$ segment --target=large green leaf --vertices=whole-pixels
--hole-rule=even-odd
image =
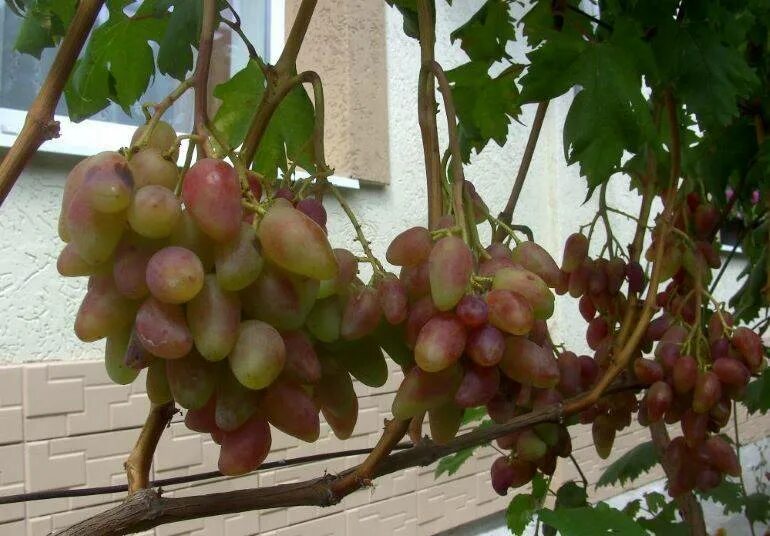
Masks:
[[[165,0],[167,4],[172,5],[174,8],[169,18],[168,25],[160,41],[157,61],[158,69],[161,73],[167,74],[182,81],[193,66],[193,48],[197,48],[202,18],[202,0]]]
[[[743,54],[735,47],[729,47],[723,44],[721,35],[701,23],[680,24],[671,19],[659,26],[652,43],[660,69],[663,84],[673,84],[676,97],[705,124],[725,124],[738,114],[737,99],[748,95],[758,83],[756,75],[747,64]]]
[[[639,524],[622,512],[609,506],[605,503],[600,503],[592,507],[590,506],[575,508],[559,508],[555,510],[541,509],[538,513],[542,521],[557,529],[562,536],[594,536],[611,535],[634,536],[646,536],[646,532]]]
[[[751,381],[747,388],[745,396],[742,401],[750,413],[754,413],[759,412],[764,415],[770,408],[770,368],[766,368],[759,377]]]
[[[706,492],[702,492],[698,491],[697,494],[700,498],[707,499],[722,505],[724,514],[739,513],[743,511],[744,503],[744,495],[740,483],[729,480],[723,480],[720,485]]]
[[[122,10],[122,4],[113,4],[108,21],[95,29],[82,56],[78,61],[65,90],[65,96],[70,116],[73,121],[80,121],[103,109],[112,101],[118,104],[126,110],[144,94],[155,71],[153,53],[148,41],[158,41],[165,30],[167,19],[152,17],[128,17]]]
[[[517,494],[511,500],[506,511],[506,520],[507,526],[511,533],[518,536],[523,533],[532,520],[535,514],[537,507],[537,503],[531,494]]]
[[[286,170],[288,161],[294,162],[305,170],[314,171],[312,138],[314,119],[314,109],[309,97],[303,87],[297,86],[285,97],[274,113],[266,129],[253,161],[252,168],[269,177],[276,177],[279,169]],[[222,103],[213,121],[216,128],[223,133],[231,146],[235,147],[241,144],[252,121],[264,92],[265,79],[257,64],[252,60],[245,68],[234,75],[231,79],[215,88],[214,95],[220,99]]]
[[[518,104],[518,92],[515,81],[520,69],[515,67],[507,69],[495,77],[489,75],[490,64],[483,61],[472,61],[447,72],[447,77],[452,85],[452,94],[459,121],[463,159],[468,162],[472,149],[479,153],[491,139],[501,146],[506,142],[508,136],[510,121],[520,116],[520,108]]]
[[[15,41],[14,47],[18,52],[29,54],[39,59],[44,49],[56,46],[66,30],[74,14],[77,4],[77,0],[33,0],[27,4],[22,23]]]
[[[477,12],[463,25],[452,33],[450,37],[452,42],[459,39],[461,48],[466,52],[472,61],[493,62],[509,58],[506,48],[509,41],[513,41],[516,36],[512,18],[510,12],[509,2],[502,0],[487,0]]]
[[[651,469],[658,462],[652,441],[648,441],[640,444],[631,449],[618,459],[606,468],[597,482],[596,486],[599,487],[619,484],[623,485],[634,480]]]

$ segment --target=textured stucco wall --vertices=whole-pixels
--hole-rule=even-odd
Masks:
[[[76,159],[55,155],[38,155],[29,166],[1,210],[0,225],[0,363],[68,359],[93,359],[101,357],[102,343],[83,344],[72,334],[72,324],[86,281],[60,278],[54,267],[60,244],[55,230],[64,177]],[[403,35],[401,16],[394,10],[385,8],[388,125],[372,125],[371,129],[387,129],[390,181],[387,187],[364,186],[358,191],[346,192],[377,254],[383,256],[389,240],[402,229],[425,222],[425,180],[415,92],[419,67],[419,48],[416,41]],[[586,190],[575,166],[567,167],[564,162],[561,129],[569,101],[569,95],[552,102],[516,213],[518,221],[531,226],[537,238],[558,260],[564,238],[592,217],[594,202],[581,206]],[[493,143],[465,169],[467,178],[473,182],[495,214],[505,205],[530,126],[535,106],[526,106],[520,124],[513,123],[508,143],[502,148]],[[448,5],[438,2],[436,58],[447,70],[459,64],[465,57],[457,45],[449,46],[449,33],[469,18],[483,2],[476,0]],[[561,298],[551,326],[557,338],[575,346],[582,344],[585,327],[574,300]],[[329,199],[330,237],[335,245],[343,244],[355,249],[352,227],[334,201]],[[607,198],[611,204],[634,211],[639,199],[622,184],[612,187]],[[351,38],[350,57],[365,57],[366,38]],[[631,238],[631,224],[613,216],[620,226],[619,237],[624,244]],[[724,279],[723,289],[730,289],[740,264],[736,262]],[[524,42],[518,41],[510,51],[515,60],[522,60]],[[443,147],[446,141],[444,118],[440,116],[438,122]],[[602,234],[598,230],[595,245],[599,245]],[[331,161],[331,165],[344,168],[344,164]]]

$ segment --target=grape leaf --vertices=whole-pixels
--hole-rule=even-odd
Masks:
[[[604,470],[595,487],[609,486],[618,483],[623,485],[634,480],[644,473],[648,471],[658,462],[652,441],[647,441],[636,446],[627,452]]]
[[[636,518],[636,517],[639,512],[641,508],[641,499],[635,499],[624,506],[623,513],[632,518]]]
[[[512,18],[509,9],[509,3],[503,0],[487,0],[479,10],[463,25],[451,33],[450,38],[452,43],[459,39],[460,45],[472,61],[492,62],[510,58],[506,51],[507,42],[514,40],[516,36]]]
[[[313,106],[304,88],[295,86],[283,100],[274,113],[263,136],[253,162],[253,169],[269,177],[276,177],[278,169],[287,170],[287,161],[293,161],[306,170],[313,171],[313,149],[311,141],[314,122],[314,111]],[[255,61],[251,60],[246,67],[237,73],[229,80],[217,86],[213,94],[223,102],[213,120],[216,128],[223,133],[231,146],[236,147],[242,143],[264,92],[265,84],[264,76]]]
[[[452,94],[458,116],[463,160],[468,163],[472,149],[479,153],[491,139],[501,146],[506,142],[511,119],[516,119],[520,114],[521,110],[518,104],[518,91],[515,81],[521,67],[516,65],[505,70],[494,78],[489,75],[490,64],[482,61],[473,61],[446,72],[447,77],[452,85]]]
[[[638,154],[643,144],[651,142],[655,137],[651,114],[641,91],[642,76],[655,70],[651,50],[641,39],[641,33],[631,21],[621,19],[609,40],[602,42],[587,42],[578,36],[551,31],[547,40],[528,56],[531,63],[522,81],[521,98],[523,102],[536,102],[553,98],[576,86],[581,87],[570,107],[564,126],[564,143],[565,155],[569,164],[579,163],[581,174],[587,176],[589,188],[594,187],[608,179],[611,174],[620,170],[620,162],[624,151]]]
[[[760,376],[750,382],[747,388],[745,396],[742,401],[751,414],[758,412],[764,415],[770,408],[770,368],[764,370]]]
[[[403,15],[403,30],[406,35],[419,40],[419,28],[417,6],[417,0],[386,0],[386,3],[392,7],[394,7]],[[435,7],[434,9],[434,20],[435,18]],[[434,7],[434,5],[431,1],[431,6]]]
[[[506,520],[507,526],[513,535],[521,535],[532,520],[536,510],[536,500],[529,494],[518,494],[511,499],[506,511]]]
[[[761,493],[754,493],[746,496],[746,516],[751,523],[763,522],[764,523],[770,520],[770,499],[768,496]]]
[[[701,24],[678,24],[671,18],[660,25],[652,44],[664,83],[672,83],[677,98],[705,124],[726,124],[739,113],[736,104],[739,97],[745,97],[758,83],[758,79],[737,48],[725,46],[722,42],[719,33]]]
[[[54,47],[64,34],[74,14],[77,4],[77,0],[56,1],[52,0],[34,0],[26,6],[26,11],[13,47],[19,52],[28,54],[40,59],[42,53],[45,48]]]
[[[639,525],[651,533],[656,536],[680,536],[689,532],[689,528],[687,524],[683,522],[679,522],[661,517],[660,515],[653,518],[638,518],[637,521]]]
[[[654,513],[664,508],[668,501],[666,497],[662,493],[658,492],[649,492],[644,496],[647,509],[652,513]]]
[[[157,61],[158,69],[161,73],[169,75],[181,81],[193,67],[193,48],[197,48],[202,20],[202,0],[176,0],[172,1],[166,0],[167,4],[174,7],[170,15],[166,29],[160,41]]]
[[[471,423],[481,419],[487,415],[487,411],[485,406],[482,406],[474,408],[469,408],[465,409],[461,423],[463,425]]]
[[[548,37],[555,28],[553,13],[553,2],[550,0],[537,0],[529,11],[522,16],[520,20],[523,27],[523,33],[530,47],[535,47]],[[563,12],[563,26],[560,32],[577,35],[591,32],[590,22],[585,17],[568,9]]]
[[[589,536],[612,535],[635,536],[647,536],[645,530],[641,528],[639,524],[619,510],[612,508],[605,503],[598,503],[597,505],[574,508],[560,508],[555,510],[541,509],[538,513],[542,521],[557,529],[562,536]]]
[[[65,96],[70,117],[74,121],[81,121],[106,107],[110,100],[120,105],[128,112],[128,107],[137,101],[146,90],[155,71],[153,53],[149,44],[150,40],[157,41],[163,33],[167,20],[153,17],[130,18],[119,7],[111,11],[109,20],[94,30],[82,57],[78,61],[65,90]]]
[[[699,497],[703,499],[707,499],[713,502],[721,504],[725,515],[732,513],[738,513],[742,512],[744,504],[744,497],[742,489],[739,483],[731,480],[723,480],[720,485],[706,492],[696,492]]]
[[[587,493],[585,488],[573,481],[568,481],[561,486],[557,491],[556,496],[556,505],[561,508],[572,508],[584,506],[587,504]]]
[[[438,463],[434,473],[434,478],[438,478],[445,473],[449,476],[451,476],[457,472],[461,467],[473,454],[476,448],[476,447],[461,450],[451,455],[443,457]]]

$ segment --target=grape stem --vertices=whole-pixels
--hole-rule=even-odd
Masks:
[[[577,460],[574,456],[574,454],[570,453],[570,458],[577,471],[581,478],[583,485],[584,489],[588,490],[588,481],[579,464]]]
[[[246,135],[240,154],[241,160],[247,164],[252,161],[262,139],[273,114],[282,100],[297,83],[296,70],[296,63],[299,52],[316,6],[317,0],[302,0],[295,18],[286,40],[285,46],[275,66],[265,65],[259,65],[266,77],[266,87]]]
[[[203,0],[203,12],[196,67],[193,75],[195,92],[194,121],[193,131],[204,138],[198,142],[199,155],[211,157],[212,153],[208,138],[208,83],[213,43],[213,35],[217,26],[217,0]]]
[[[176,411],[173,401],[160,405],[152,404],[146,420],[135,445],[124,464],[128,482],[128,495],[130,496],[141,490],[149,487],[149,473],[156,446],[161,437],[163,430],[167,427]]]
[[[433,77],[425,77],[421,76],[418,85],[418,118],[420,127],[426,171],[428,214],[428,229],[434,230],[443,212],[442,191],[442,174],[436,118],[436,104],[434,81]],[[434,61],[435,23],[432,10],[433,4],[432,0],[417,0],[419,38],[422,66]]]
[[[371,250],[370,243],[366,238],[359,222],[347,201],[335,185],[326,182],[326,187],[330,190],[335,198],[343,209],[354,228],[357,236],[357,240],[362,246],[366,258],[373,268],[375,275],[382,275],[386,272],[384,268]]]
[[[64,36],[43,84],[28,110],[22,130],[0,163],[0,206],[4,202],[27,163],[45,141],[58,137],[60,125],[54,118],[55,109],[73,67],[103,5],[105,0],[82,0],[79,4],[72,20]]]
[[[537,108],[528,139],[511,192],[505,207],[498,217],[499,221],[509,224],[512,222],[513,214],[522,190],[534,153],[544,121],[549,103],[549,101],[543,101],[538,103]],[[494,232],[493,242],[499,242],[504,237],[504,228],[498,227]]]
[[[503,424],[495,424],[460,435],[441,446],[426,438],[411,448],[395,453],[390,453],[409,428],[409,421],[392,421],[387,425],[382,437],[373,451],[362,464],[336,475],[326,475],[306,481],[260,488],[174,498],[161,496],[152,489],[141,490],[121,504],[64,530],[58,536],[71,536],[83,534],[99,534],[103,536],[115,536],[147,530],[162,524],[216,515],[273,508],[297,506],[331,506],[337,504],[347,495],[370,483],[373,479],[412,467],[427,466],[443,457],[465,449],[487,444],[497,438],[517,430],[545,422],[559,422],[564,416],[579,412],[594,404],[584,395],[568,401],[568,405],[552,404],[514,418]],[[635,383],[619,383],[609,388],[605,395],[632,390],[636,391],[644,387]]]
[[[132,146],[132,151],[129,151],[129,155],[148,143],[151,135],[164,113],[188,90],[194,86],[195,81],[194,76],[183,81],[169,94],[159,103],[152,105],[148,104],[147,107],[155,110],[152,116],[146,125],[144,130],[141,135]]]
[[[469,239],[463,204],[463,194],[465,182],[455,108],[450,85],[445,73],[441,66],[433,58],[424,62],[420,71],[419,87],[433,86],[429,81],[432,75],[438,83],[439,92],[441,93],[445,111],[451,156],[450,164],[452,176],[452,205],[456,223],[461,229],[463,239],[468,245]]]

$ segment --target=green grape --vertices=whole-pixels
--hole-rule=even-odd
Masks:
[[[334,254],[323,229],[308,216],[288,205],[275,203],[268,211],[259,224],[258,234],[265,256],[277,265],[291,272],[318,280],[331,279],[338,275],[338,265]]]
[[[190,250],[176,246],[168,246],[155,253],[148,262],[146,272],[146,281],[151,294],[157,299],[165,303],[178,304],[189,301],[197,295],[203,287],[204,279],[204,273],[202,264],[198,257]]]
[[[471,251],[461,238],[453,236],[447,236],[436,243],[430,253],[428,264],[429,271],[430,291],[434,303],[439,311],[447,311],[454,308],[464,295],[469,284],[471,275],[473,271],[473,257]]]
[[[328,298],[317,301],[316,302],[308,315],[306,321],[306,327],[315,338],[323,342],[331,343],[339,339],[340,335],[340,329],[342,318],[342,310],[338,299],[335,295]]]
[[[392,411],[395,418],[401,420],[409,419],[419,415],[431,409],[437,408],[452,400],[460,384],[462,376],[460,367],[456,364],[437,372],[426,372],[419,367],[412,367],[406,374],[404,379],[399,387],[393,402]]]
[[[547,453],[547,446],[543,440],[538,437],[534,430],[530,429],[524,429],[518,436],[516,444],[516,449],[517,459],[534,462],[542,458]]]
[[[86,172],[86,177],[80,189],[90,206],[97,211],[107,213],[115,213],[123,211],[129,206],[134,186],[132,175],[124,160],[124,162],[106,168],[102,166],[94,166]]]
[[[171,151],[171,157],[174,161],[178,158],[177,135],[175,129],[168,123],[164,121],[158,121],[146,141],[146,144],[141,148],[140,152],[146,148],[154,148],[162,152]],[[131,146],[135,146],[143,135],[148,125],[145,124],[138,127],[132,135]]]
[[[103,273],[110,269],[110,263],[106,262],[94,265],[87,262],[79,255],[73,244],[66,244],[60,253],[57,259],[57,270],[59,274],[65,277],[77,277],[94,275]]]
[[[340,248],[334,248],[333,252],[339,268],[336,277],[320,281],[318,295],[318,299],[322,299],[337,294],[343,295],[347,293],[350,286],[356,276],[358,269],[358,260],[349,250]]]
[[[445,444],[455,437],[461,424],[464,410],[451,401],[441,406],[430,410],[428,412],[431,437],[436,444],[441,445]]]
[[[202,358],[194,349],[186,356],[180,359],[166,360],[166,373],[169,386],[174,399],[185,409],[198,409],[203,407],[213,394],[217,383],[217,371],[214,365]]]
[[[552,316],[554,309],[554,295],[543,280],[533,273],[525,269],[509,268],[503,268],[495,273],[493,280],[492,288],[514,292],[525,298],[531,307],[536,319],[547,319]]]
[[[285,346],[279,333],[269,324],[256,320],[249,320],[241,323],[238,332],[238,337],[234,347],[229,357],[230,368],[235,376],[244,386],[255,390],[264,388],[272,384],[283,369],[285,361]]]
[[[105,262],[111,257],[123,234],[125,227],[125,215],[121,213],[110,213],[100,212],[91,207],[81,188],[73,196],[64,214],[64,220],[67,234],[74,249],[85,262],[96,265]]]
[[[267,263],[255,282],[241,292],[242,306],[246,316],[264,321],[282,330],[294,330],[300,328],[304,323],[315,301],[319,284],[317,280],[288,273]]]
[[[112,151],[105,151],[84,159],[77,163],[69,173],[66,178],[65,182],[60,214],[58,224],[58,230],[60,238],[65,242],[69,242],[71,238],[66,222],[66,214],[73,199],[89,175],[95,170],[120,168],[125,165],[125,158],[120,153]],[[86,196],[82,196],[85,206],[92,207]]]
[[[149,185],[156,185],[165,187],[172,191],[176,188],[179,177],[179,171],[174,161],[163,157],[161,150],[152,147],[148,147],[139,151],[131,157],[128,164],[133,176],[136,189]]]
[[[231,372],[223,369],[216,388],[216,397],[215,420],[218,428],[227,432],[234,431],[244,424],[258,409],[261,399],[261,391],[256,391],[243,386]]]
[[[224,359],[233,348],[237,339],[240,322],[240,301],[237,294],[223,290],[214,274],[209,274],[205,276],[202,290],[186,305],[186,316],[188,325],[196,347],[203,357],[210,361],[218,361]]]
[[[215,251],[215,257],[216,275],[220,285],[224,289],[230,291],[238,291],[246,287],[255,281],[263,266],[263,260],[257,249],[256,234],[253,228],[246,223],[242,223],[238,236],[233,241],[217,244]]]
[[[147,185],[138,189],[128,209],[127,218],[132,229],[140,235],[148,238],[157,239],[168,237],[172,233],[182,213],[180,200],[175,196],[173,191],[163,186],[155,185]]]
[[[278,429],[287,434],[307,442],[313,442],[317,440],[320,434],[320,421],[318,413],[318,409],[312,399],[302,387],[285,381],[280,380],[275,382],[266,389],[261,407],[267,416],[268,421]]]
[[[139,370],[127,366],[124,359],[131,334],[131,329],[130,328],[117,331],[107,337],[105,349],[105,365],[108,375],[113,382],[120,385],[126,385],[132,383],[139,374]]]
[[[608,415],[598,415],[594,421],[592,427],[592,434],[595,448],[598,454],[601,459],[607,459],[610,455],[615,438],[616,430],[614,425]]]
[[[92,342],[107,336],[130,325],[136,312],[136,303],[127,299],[117,291],[110,275],[102,275],[89,278],[89,288],[81,304],[76,316],[74,329],[77,337],[84,342]]]
[[[151,403],[157,405],[164,404],[173,400],[173,396],[170,389],[167,378],[165,360],[161,359],[154,359],[149,365],[146,380],[146,388],[148,397]]]

